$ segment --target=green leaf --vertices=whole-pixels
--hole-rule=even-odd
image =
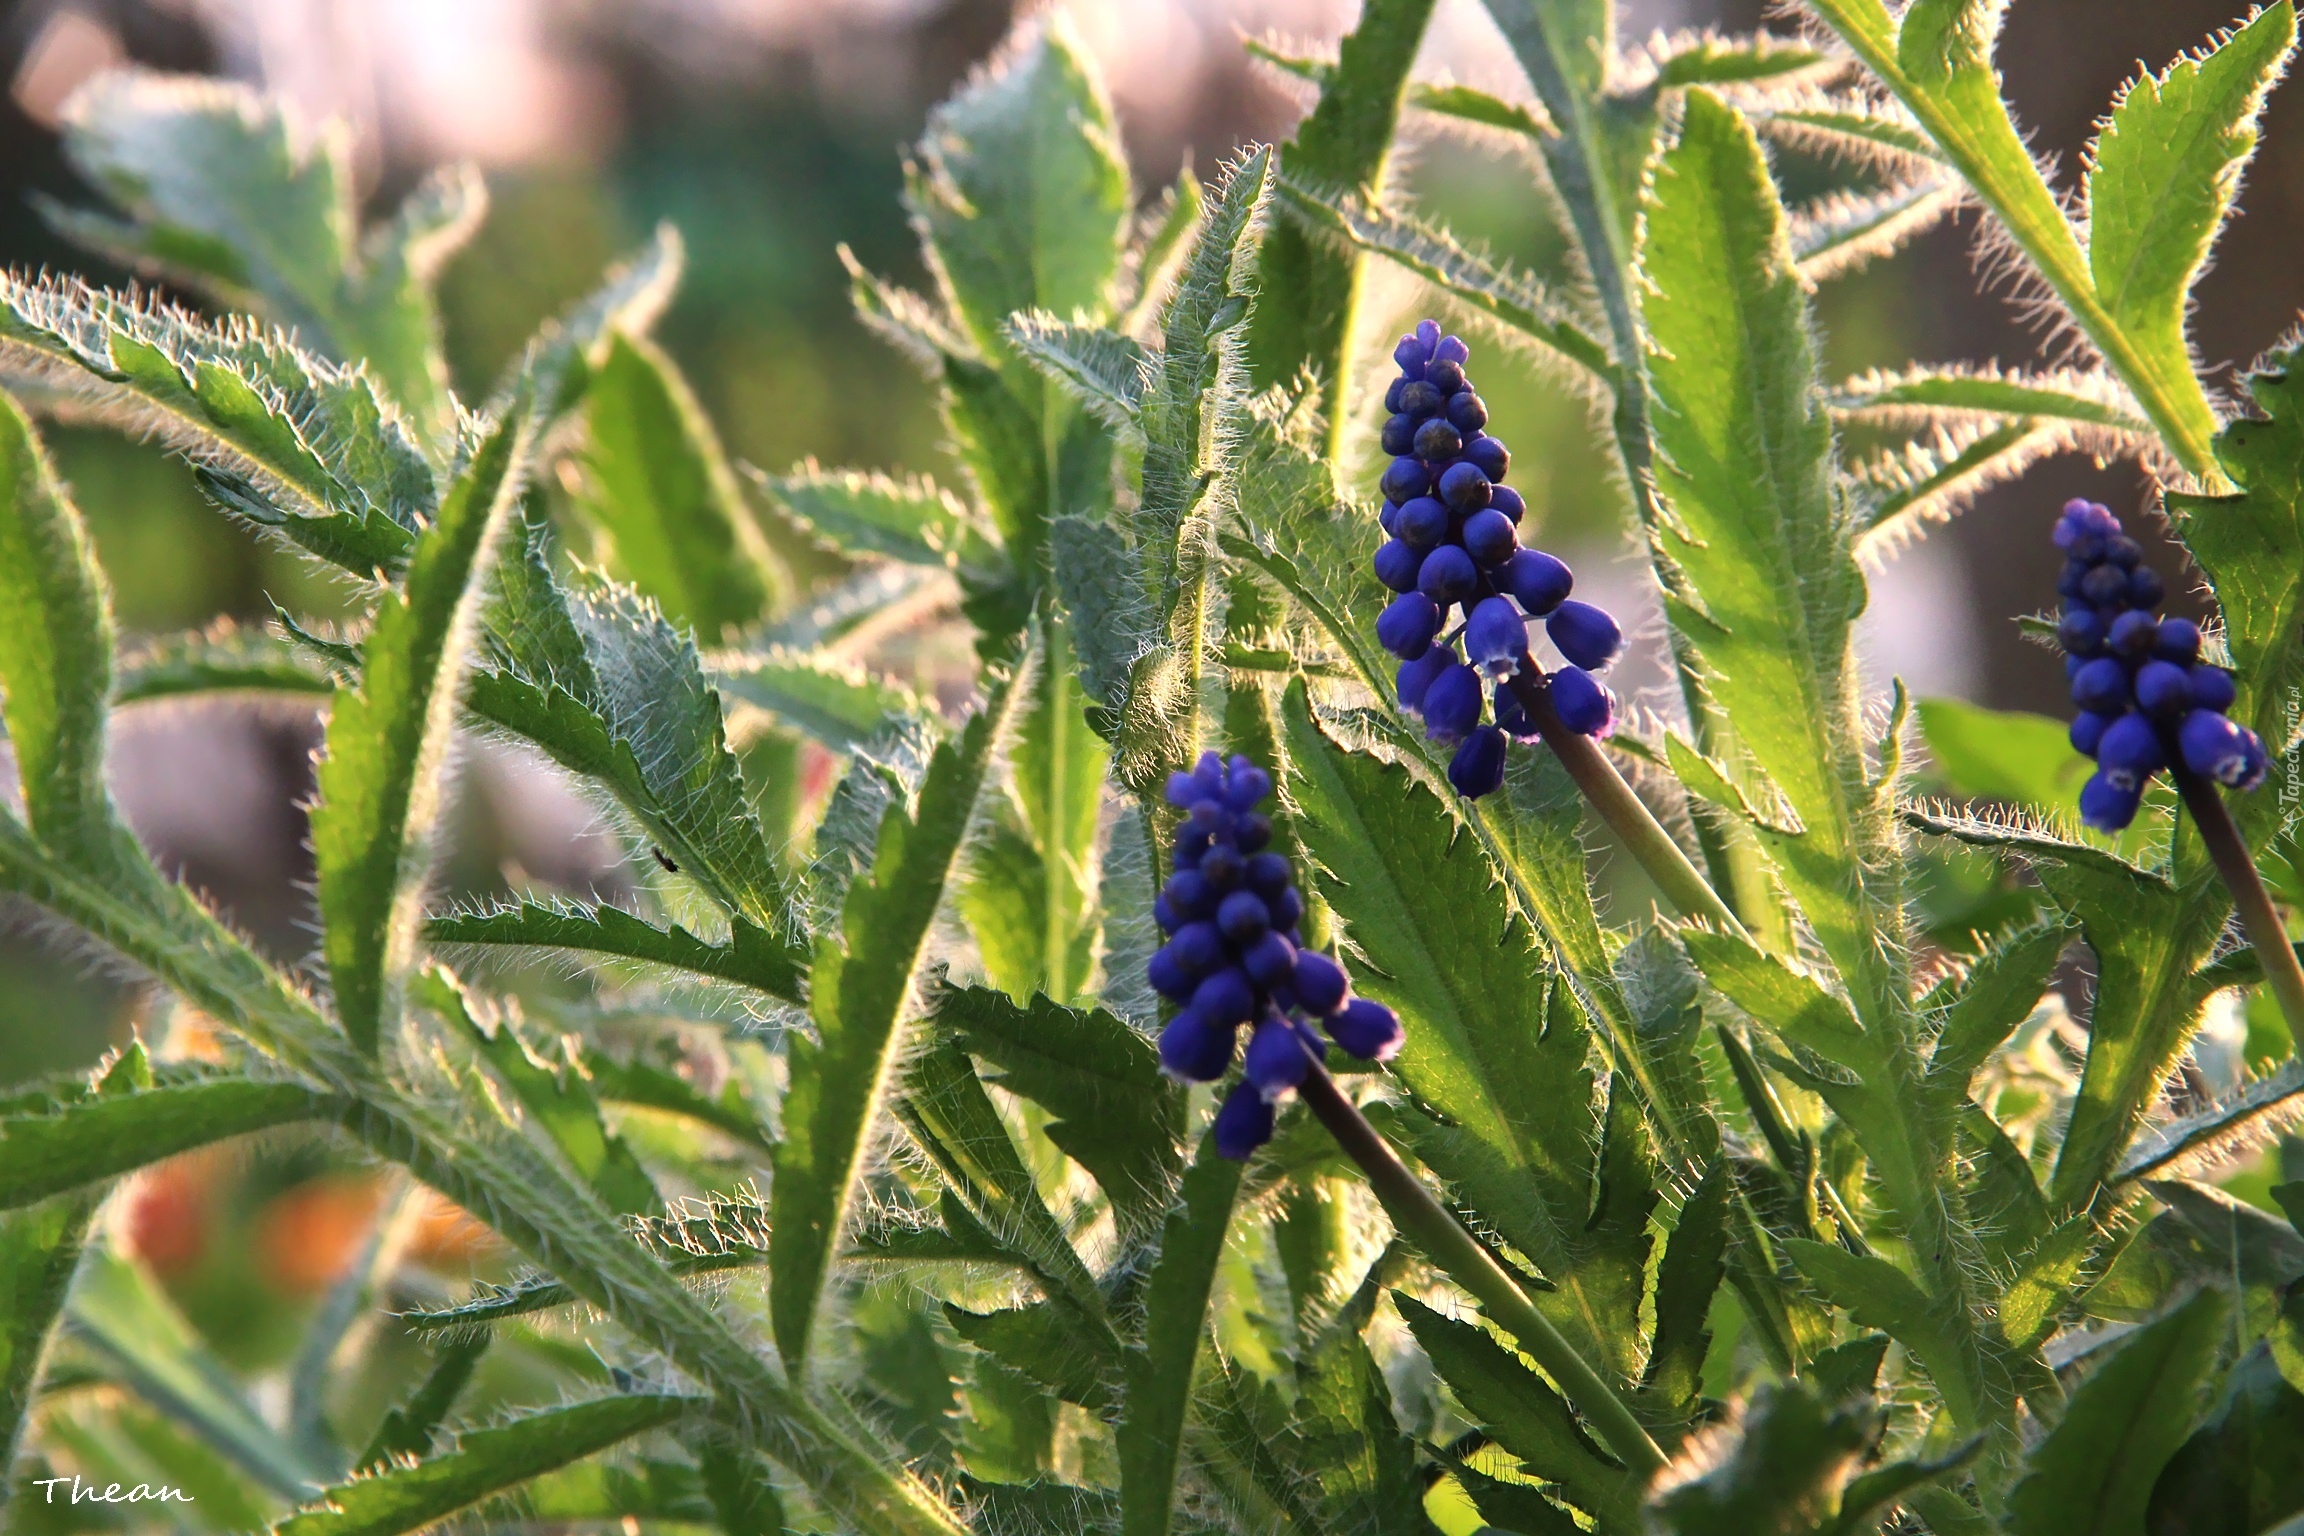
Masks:
[[[1544,958],[1479,849],[1433,793],[1398,764],[1342,748],[1312,717],[1304,689],[1292,687],[1283,707],[1288,749],[1283,799],[1309,859],[1318,892],[1341,922],[1355,965],[1354,988],[1400,1012],[1408,1038],[1390,1068],[1434,1121],[1416,1128],[1416,1154],[1556,1284],[1566,1285],[1575,1270],[1581,1232],[1591,1209],[1598,1110],[1588,1036],[1564,996],[1557,1004]],[[1555,1316],[1574,1342],[1597,1344],[1591,1317]],[[1612,1359],[1623,1347],[1620,1335],[1596,1355]]]
[[[795,1380],[807,1371],[837,1248],[851,1221],[883,1104],[904,1053],[930,930],[961,857],[994,761],[1013,729],[1022,678],[1002,682],[956,740],[937,747],[913,807],[893,803],[882,817],[870,871],[849,884],[837,931],[819,938],[811,974],[811,1011],[818,1039],[790,1043],[791,1085],[783,1106],[784,1139],[778,1150],[772,1196],[774,1242],[771,1309],[778,1345]]]
[[[1858,457],[1849,466],[1841,484],[1860,504],[1857,550],[1863,559],[1880,563],[1920,536],[1928,524],[1947,521],[1989,487],[2018,477],[2037,460],[2071,446],[2072,430],[2060,424],[2027,417],[2001,419],[1973,417],[1937,426],[1928,441],[1911,440]]]
[[[1447,1317],[1397,1291],[1393,1302],[1440,1376],[1449,1386],[1467,1414],[1532,1475],[1558,1484],[1561,1492],[1598,1521],[1602,1531],[1638,1531],[1639,1490],[1634,1480],[1598,1450],[1561,1397],[1528,1366],[1476,1325]]]
[[[1614,362],[1606,347],[1587,332],[1584,320],[1548,293],[1535,278],[1462,247],[1452,236],[1409,215],[1282,176],[1275,189],[1287,213],[1332,241],[1387,258],[1455,299],[1582,368],[1602,382],[1614,379]]]
[[[436,968],[427,968],[411,987],[412,996],[443,1019],[476,1051],[579,1178],[585,1181],[607,1209],[624,1216],[658,1213],[664,1204],[653,1182],[623,1141],[606,1127],[580,1061],[564,1059],[556,1065],[540,1058],[518,1034],[509,1015],[498,1015],[490,1029],[472,1014],[469,998],[451,975]]]
[[[522,395],[534,400],[541,426],[553,425],[582,399],[592,371],[603,359],[613,337],[644,335],[668,304],[685,265],[684,245],[675,226],[660,222],[647,246],[609,269],[592,292],[546,323],[498,378],[488,398],[488,414],[501,417]]]
[[[1667,511],[1649,538],[1670,621],[1693,652],[1705,693],[1724,710],[1739,752],[1785,799],[1805,831],[1793,839],[1762,834],[1762,842],[1846,983],[1860,1019],[1885,1022],[1909,997],[1896,960],[1898,896],[1871,886],[1893,878],[1866,865],[1864,847],[1891,835],[1871,792],[1858,715],[1850,628],[1867,595],[1851,552],[1851,520],[1830,487],[1831,430],[1816,379],[1806,303],[1767,166],[1748,124],[1706,91],[1689,91],[1681,139],[1659,162],[1644,218],[1658,488]]]
[[[1241,1181],[1242,1164],[1217,1155],[1212,1130],[1203,1138],[1165,1222],[1158,1254],[1142,1286],[1143,1329],[1140,1343],[1129,1346],[1121,1359],[1125,1396],[1115,1435],[1120,1474],[1122,1536],[1167,1536],[1173,1527],[1178,1470],[1205,1339],[1211,1334],[1208,1309]]]
[[[100,74],[67,102],[63,127],[66,154],[83,176],[110,194],[130,215],[126,223],[83,211],[46,210],[63,232],[127,265],[202,289],[227,308],[257,308],[342,363],[365,363],[435,443],[449,442],[456,427],[431,287],[434,274],[475,231],[486,210],[486,187],[469,165],[436,172],[417,187],[393,219],[361,240],[350,134],[339,122],[307,134],[293,130],[278,103],[225,80],[125,70]]]
[[[1655,1330],[1641,1385],[1678,1416],[1692,1416],[1700,1396],[1703,1363],[1712,1341],[1707,1322],[1712,1302],[1726,1271],[1724,1260],[1732,1186],[1726,1161],[1715,1161],[1682,1205],[1676,1225],[1664,1248],[1654,1288]]]
[[[302,351],[278,333],[241,321],[215,327],[182,312],[68,282],[0,276],[0,351],[44,371],[61,370],[57,382],[67,395],[92,405],[128,430],[157,436],[192,457],[204,491],[232,511],[367,579],[398,568],[437,498],[433,469],[408,426],[380,396],[369,376]]]
[[[138,1395],[208,1443],[265,1486],[288,1497],[308,1497],[320,1484],[314,1468],[256,1412],[154,1279],[135,1262],[107,1253],[90,1254],[69,1300],[69,1316],[77,1334],[99,1349]]]
[[[1974,1073],[2038,1004],[2071,936],[2061,922],[2027,928],[1994,945],[1978,958],[1965,981],[1948,1001],[1929,1059],[1930,1091],[1953,1105],[1967,1100]]]
[[[12,1468],[34,1404],[50,1339],[81,1256],[82,1247],[97,1201],[92,1195],[80,1194],[59,1197],[0,1215],[0,1453]]]
[[[599,1100],[641,1106],[699,1121],[738,1141],[748,1143],[762,1151],[773,1151],[773,1141],[740,1077],[732,1075],[722,1082],[719,1094],[708,1096],[684,1076],[641,1060],[621,1061],[595,1049],[583,1052],[582,1068]]]
[[[1684,1465],[1664,1474],[1666,1486],[1652,1504],[1659,1526],[1677,1536],[1743,1536],[1747,1533],[1824,1531],[1841,1512],[1843,1489],[1876,1451],[1886,1425],[1886,1413],[1866,1401],[1832,1404],[1797,1382],[1773,1382],[1762,1386],[1736,1422],[1713,1432],[1729,1445],[1708,1442]]]
[[[1882,426],[1912,426],[1976,415],[2058,421],[2129,437],[2145,437],[2152,431],[2119,381],[2101,372],[2064,369],[2041,373],[2011,372],[1994,365],[1931,365],[1899,371],[1876,370],[1844,380],[1832,390],[1831,409],[1842,420]]]
[[[790,951],[769,941],[760,930],[747,923],[735,925],[731,944],[711,944],[678,926],[662,930],[618,908],[557,901],[547,904],[527,900],[512,906],[439,915],[428,919],[424,935],[432,945],[517,946],[563,949],[668,967],[750,987],[794,1003],[802,999],[801,972]]]
[[[480,1332],[469,1337],[448,1339],[439,1347],[437,1363],[419,1386],[406,1400],[388,1410],[355,1465],[356,1471],[368,1471],[427,1456],[438,1430],[491,1343],[490,1335]]]
[[[2282,552],[2296,549],[2304,533],[2304,382],[2297,349],[2275,351],[2247,380],[2250,397],[2262,415],[2232,419],[2215,441],[2218,462],[2240,489],[2231,497],[2170,493],[2167,500],[2188,551],[2208,577],[2222,618],[2239,696],[2231,716],[2255,729],[2276,756],[2285,752],[2297,727],[2293,704],[2304,684],[2304,572]],[[2226,797],[2252,844],[2259,845],[2275,830],[2269,795]]]
[[[707,1494],[724,1536],[780,1536],[788,1529],[781,1499],[766,1467],[752,1454],[719,1446],[705,1446],[697,1454]]]
[[[1820,94],[1785,105],[1756,104],[1747,111],[1756,129],[1767,137],[1816,154],[1901,169],[1917,162],[1947,163],[1926,129],[1896,102],[1875,100],[1864,96]]]
[[[2141,76],[2121,94],[2092,150],[2086,178],[2089,269],[2098,299],[2135,351],[2138,367],[2165,379],[2191,381],[2195,365],[2185,334],[2186,305],[2255,147],[2257,118],[2295,40],[2292,5],[2278,0],[2203,56],[2183,56],[2163,74]]]
[[[2221,1163],[2239,1149],[2259,1144],[2297,1113],[2296,1099],[2304,1094],[2304,1062],[2293,1056],[2265,1076],[2247,1082],[2204,1107],[2147,1129],[2126,1151],[2110,1181],[2118,1185],[2162,1174],[2192,1160]]]
[[[92,1094],[43,1113],[0,1115],[0,1209],[13,1208],[132,1171],[184,1151],[247,1133],[302,1121],[335,1119],[347,1110],[347,1101],[296,1082],[216,1076],[200,1080],[172,1082],[132,1092]]]
[[[880,556],[925,566],[984,565],[997,557],[992,540],[960,498],[922,475],[896,478],[877,473],[820,469],[811,460],[789,475],[756,477],[772,504],[842,553],[853,557]]]
[[[2015,1536],[2051,1536],[2141,1528],[2155,1480],[2192,1430],[2201,1387],[2225,1327],[2226,1305],[2218,1291],[2205,1288],[2166,1316],[2131,1335],[2071,1395],[2063,1416],[2030,1453],[2027,1474],[2008,1495],[2008,1523]]]
[[[1037,311],[1010,316],[1004,331],[1009,343],[1030,363],[1125,440],[1140,433],[1143,402],[1153,361],[1144,348],[1129,336],[1104,327],[1068,322],[1054,315]]]
[[[1806,44],[1765,34],[1728,38],[1706,33],[1687,40],[1657,62],[1655,84],[1664,88],[1774,80],[1830,67],[1832,56]]]
[[[522,524],[518,557],[500,561],[486,621],[485,664],[475,670],[468,704],[472,712],[533,742],[565,768],[601,782],[677,870],[733,915],[736,947],[787,953],[795,972],[803,957],[788,935],[793,922],[783,878],[762,832],[737,761],[727,747],[722,707],[693,645],[631,590],[582,573],[569,589],[551,575],[549,533],[537,524]]]
[[[2198,1430],[2178,1450],[2160,1474],[2147,1505],[2144,1526],[2156,1536],[2239,1536],[2270,1530],[2304,1509],[2304,1460],[2295,1453],[2304,1443],[2304,1394],[2284,1378],[2267,1346],[2259,1345],[2244,1355],[2228,1377],[2223,1393]]]
[[[616,568],[638,588],[656,600],[670,622],[688,626],[704,639],[717,639],[758,619],[789,596],[791,581],[755,525],[712,427],[678,369],[652,343],[615,333],[588,387],[584,489],[577,503],[607,534]]]
[[[1287,1442],[1297,1474],[1317,1492],[1317,1505],[1331,1529],[1369,1532],[1371,1536],[1434,1536],[1424,1509],[1424,1486],[1414,1443],[1401,1433],[1394,1413],[1390,1388],[1363,1336],[1383,1291],[1378,1266],[1336,1316],[1301,1348],[1296,1376],[1296,1397]]]
[[[1017,1372],[1039,1383],[1057,1398],[1099,1413],[1110,1408],[1115,1400],[1109,1375],[1109,1360],[1075,1308],[1052,1302],[1042,1302],[979,1315],[947,1303],[946,1316],[960,1336]]]
[[[1873,192],[1830,192],[1789,212],[1788,233],[1801,278],[1812,284],[1836,278],[1893,253],[1953,213],[1960,205],[1966,190],[1953,173],[1932,166],[1925,171]]]
[[[1180,1167],[1185,1098],[1181,1088],[1162,1074],[1152,1044],[1106,1010],[1063,1008],[1038,994],[1023,1007],[991,988],[946,989],[935,998],[936,1023],[955,1032],[963,1047],[1001,1071],[997,1084],[1042,1107],[1055,1117],[1045,1128],[1050,1140],[1090,1172],[1113,1204],[1124,1235],[1141,1234],[1166,1213]]]
[[[876,734],[894,718],[921,714],[928,706],[909,689],[869,673],[855,663],[826,651],[798,651],[779,646],[762,651],[724,652],[708,659],[713,677],[733,700],[765,710],[837,751],[848,749]]]
[[[1917,703],[1921,730],[1937,770],[1951,793],[1965,797],[1997,800],[2059,813],[2074,805],[2080,783],[2093,771],[2089,761],[2069,746],[2067,722],[2027,712],[1991,710],[1955,699],[1925,698]]]
[[[1795,1237],[1783,1245],[1804,1276],[1835,1306],[1849,1313],[1859,1325],[1885,1332],[1911,1352],[1929,1374],[1955,1424],[1974,1424],[1984,1421],[1985,1374],[1971,1335],[1949,1309],[1954,1303],[1938,1302],[1925,1294],[1906,1273],[1882,1257],[1855,1254],[1838,1246]]]
[[[338,1015],[357,1048],[372,1056],[398,1021],[401,990],[414,959],[422,895],[459,697],[497,546],[515,516],[532,439],[524,418],[497,425],[466,467],[411,556],[406,591],[383,594],[374,613],[359,687],[340,689],[331,714],[311,822],[326,961]]]
[[[117,826],[103,778],[104,739],[112,657],[112,623],[102,579],[85,525],[61,488],[35,434],[13,400],[0,395],[0,719],[4,719],[27,824],[38,839],[98,869],[118,861],[125,834]]]
[[[222,619],[208,628],[149,641],[119,658],[110,698],[115,706],[186,695],[225,692],[283,693],[294,695],[326,695],[334,691],[338,678],[305,647],[290,639]]]
[[[273,1526],[274,1536],[389,1536],[419,1530],[519,1484],[648,1431],[669,1427],[701,1407],[700,1399],[666,1395],[630,1394],[536,1412],[494,1427],[465,1432],[453,1451],[329,1489],[322,1503]]]
[[[1384,183],[1402,100],[1418,49],[1434,10],[1434,0],[1370,0],[1320,81],[1319,99],[1280,151],[1285,174],[1310,184],[1376,193]],[[1247,352],[1254,388],[1284,387],[1309,368],[1331,418],[1331,441],[1339,441],[1347,405],[1362,253],[1346,245],[1341,249],[1294,222],[1280,222],[1265,233],[1257,259],[1266,296],[1252,318]]]

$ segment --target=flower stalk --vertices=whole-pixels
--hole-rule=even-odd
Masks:
[[[2304,971],[2281,918],[2215,785],[2179,763],[2172,770],[2179,794],[2234,901],[2237,914],[2259,960],[2265,980],[2293,1036],[2304,1041]]]

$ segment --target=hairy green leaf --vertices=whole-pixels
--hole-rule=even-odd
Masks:
[[[785,476],[758,475],[758,484],[774,505],[842,553],[855,557],[880,556],[926,566],[984,565],[994,554],[990,540],[962,499],[923,476],[896,478],[882,474],[820,469],[812,460]]]
[[[1859,1324],[1885,1332],[1905,1346],[1926,1370],[1957,1424],[1981,1423],[1985,1409],[1986,1373],[1964,1321],[1953,1315],[1947,1304],[1928,1297],[1905,1272],[1880,1256],[1854,1254],[1838,1246],[1795,1237],[1783,1245],[1804,1276],[1835,1306],[1847,1311]]]
[[[118,659],[111,697],[115,706],[177,696],[223,692],[285,693],[295,695],[325,695],[333,692],[339,678],[307,648],[288,638],[222,619],[206,629],[174,635],[141,645]]]
[[[875,676],[854,663],[824,651],[798,651],[778,646],[763,651],[723,652],[708,658],[713,677],[733,700],[765,710],[835,750],[846,750],[878,733],[891,719],[922,713],[928,706],[908,688]]]
[[[664,966],[750,987],[791,1002],[802,999],[801,972],[791,953],[748,923],[734,925],[731,943],[712,944],[677,926],[662,930],[616,907],[525,901],[517,905],[436,915],[427,921],[424,934],[433,945],[528,946],[568,950]]]
[[[645,340],[615,333],[588,387],[586,477],[579,505],[608,535],[615,565],[635,586],[655,599],[668,619],[712,640],[753,622],[788,596],[792,584],[751,517],[715,433],[682,375],[666,356]]]
[[[217,1075],[198,1080],[170,1082],[132,1093],[91,1095],[44,1113],[0,1115],[0,1209],[11,1208],[127,1173],[180,1152],[255,1131],[301,1121],[334,1119],[346,1112],[346,1100],[293,1081],[269,1081]]]
[[[880,1131],[880,1111],[903,1056],[928,937],[962,854],[996,756],[1013,730],[1022,679],[1003,680],[956,740],[937,747],[913,807],[893,803],[882,816],[871,868],[848,886],[838,930],[819,939],[811,975],[811,1011],[818,1039],[791,1043],[791,1077],[772,1192],[774,1247],[771,1306],[778,1344],[796,1380],[807,1371],[836,1251],[850,1223],[869,1153]]]
[[[408,1460],[420,1459],[430,1452],[436,1433],[491,1343],[490,1335],[482,1333],[450,1340],[439,1347],[437,1364],[407,1399],[388,1410],[355,1464],[356,1471],[369,1471]]]
[[[311,821],[325,954],[338,1015],[357,1047],[373,1055],[398,1020],[401,988],[415,957],[418,923],[449,745],[497,545],[516,516],[531,439],[527,423],[517,418],[495,427],[458,480],[411,556],[406,591],[386,593],[377,604],[358,687],[340,689],[332,710]]]

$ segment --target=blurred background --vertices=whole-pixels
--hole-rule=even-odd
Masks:
[[[486,227],[446,272],[443,301],[456,384],[471,399],[532,331],[667,218],[686,236],[688,276],[658,335],[691,378],[735,458],[775,471],[801,460],[955,476],[923,381],[850,319],[838,246],[906,284],[925,281],[899,200],[903,154],[934,103],[995,46],[1015,17],[1010,0],[22,0],[0,25],[0,263],[127,281],[47,230],[31,194],[93,204],[58,152],[58,108],[89,75],[122,62],[237,77],[352,125],[370,206],[388,208],[430,164],[467,157],[484,167],[493,197]],[[2019,642],[2011,616],[2047,605],[2056,567],[2046,524],[2065,497],[2090,494],[2132,520],[2148,499],[2140,472],[2068,455],[2037,467],[1900,557],[1876,583],[1864,640],[1870,680],[2007,708],[2058,709],[2063,681],[2054,656]],[[305,709],[204,711],[143,706],[120,725],[116,772],[121,799],[154,847],[278,955],[307,949],[303,817],[316,724]],[[1115,96],[1141,195],[1152,196],[1187,162],[1205,174],[1239,143],[1285,137],[1303,104],[1288,82],[1247,59],[1242,38],[1269,35],[1303,51],[1330,47],[1358,12],[1355,0],[1069,0]],[[49,442],[95,533],[127,636],[266,615],[270,599],[325,616],[335,594],[205,505],[180,462],[107,433],[55,426]],[[1831,372],[1961,359],[2016,366],[2061,360],[2004,282],[1979,282],[1971,212],[1818,297]],[[2021,0],[1999,51],[2019,117],[2070,188],[2092,123],[2142,60],[2157,66],[2245,12],[2238,0]],[[319,1161],[274,1160],[228,1189],[253,1244],[228,1263],[202,1250],[206,1180],[197,1168],[150,1181],[129,1209],[133,1245],[155,1264],[230,1290],[254,1269],[279,1293],[311,1295],[371,1218],[378,1192]],[[1653,612],[1584,406],[1551,381],[1485,349],[1475,365],[1546,545],[1565,552],[1612,607]],[[2193,338],[2224,386],[2295,323],[2304,285],[2295,252],[2304,204],[2304,93],[2276,92],[2243,204],[2202,293]],[[19,912],[0,912],[0,1084],[88,1063],[134,1028],[162,1029],[147,1000]],[[1563,246],[1522,162],[1439,137],[1414,119],[1397,181],[1424,213],[1540,272],[1557,268]],[[1525,96],[1516,68],[1476,0],[1443,0],[1419,73]],[[588,813],[572,800],[498,794],[499,816],[477,855],[585,858]],[[1623,32],[1762,25],[1761,0],[1627,0]],[[1380,276],[1370,362],[1417,303],[1411,286]],[[1624,681],[1660,685],[1652,635]],[[467,785],[518,770],[480,755]],[[438,1242],[453,1261],[471,1236],[449,1224]]]

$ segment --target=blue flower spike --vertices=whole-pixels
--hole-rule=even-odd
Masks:
[[[1476,799],[1502,786],[1508,743],[1541,740],[1526,711],[1505,684],[1521,673],[1547,688],[1564,723],[1582,735],[1605,736],[1614,728],[1616,699],[1592,674],[1607,667],[1622,650],[1622,629],[1604,609],[1571,599],[1574,575],[1558,558],[1523,542],[1524,498],[1503,484],[1512,458],[1502,441],[1488,433],[1489,412],[1465,372],[1471,348],[1427,318],[1392,353],[1401,373],[1388,390],[1381,441],[1391,460],[1381,477],[1385,501],[1378,521],[1387,538],[1374,557],[1375,573],[1397,596],[1377,620],[1377,641],[1403,662],[1397,683],[1402,710],[1423,719],[1429,739],[1458,746],[1446,776],[1460,795]],[[1546,676],[1531,657],[1531,619],[1544,621],[1543,631],[1568,665]]]
[[[1182,815],[1175,832],[1173,870],[1153,906],[1167,941],[1147,962],[1147,978],[1160,994],[1181,1006],[1160,1034],[1159,1053],[1164,1071],[1181,1080],[1212,1083],[1226,1076],[1240,1052],[1240,1030],[1250,1026],[1241,1079],[1219,1109],[1214,1132],[1221,1155],[1242,1160],[1272,1136],[1276,1104],[1299,1086],[1333,1041],[1357,1056],[1388,1059],[1404,1039],[1397,1017],[1381,1004],[1352,996],[1344,969],[1330,956],[1305,948],[1299,928],[1304,908],[1289,858],[1270,850],[1271,824],[1256,808],[1272,791],[1271,775],[1241,755],[1226,761],[1208,752],[1191,771],[1170,774],[1165,797]],[[1426,651],[1468,679],[1476,707],[1480,691],[1478,674],[1445,647]],[[1497,734],[1496,773],[1501,776],[1501,736],[1490,726],[1471,732]],[[1328,1040],[1310,1026],[1317,1019]]]
[[[2257,735],[2225,716],[2236,696],[2230,673],[2200,660],[2201,634],[2195,623],[2153,614],[2165,588],[2157,573],[2141,563],[2142,549],[2107,507],[2076,498],[2066,505],[2054,528],[2054,542],[2068,556],[2056,586],[2064,601],[2056,632],[2066,656],[2071,697],[2079,709],[2069,733],[2073,747],[2100,765],[2079,793],[2082,822],[2102,832],[2119,832],[2131,823],[2154,776],[2175,766],[2227,787],[2246,790],[2261,784],[2270,762]]]

